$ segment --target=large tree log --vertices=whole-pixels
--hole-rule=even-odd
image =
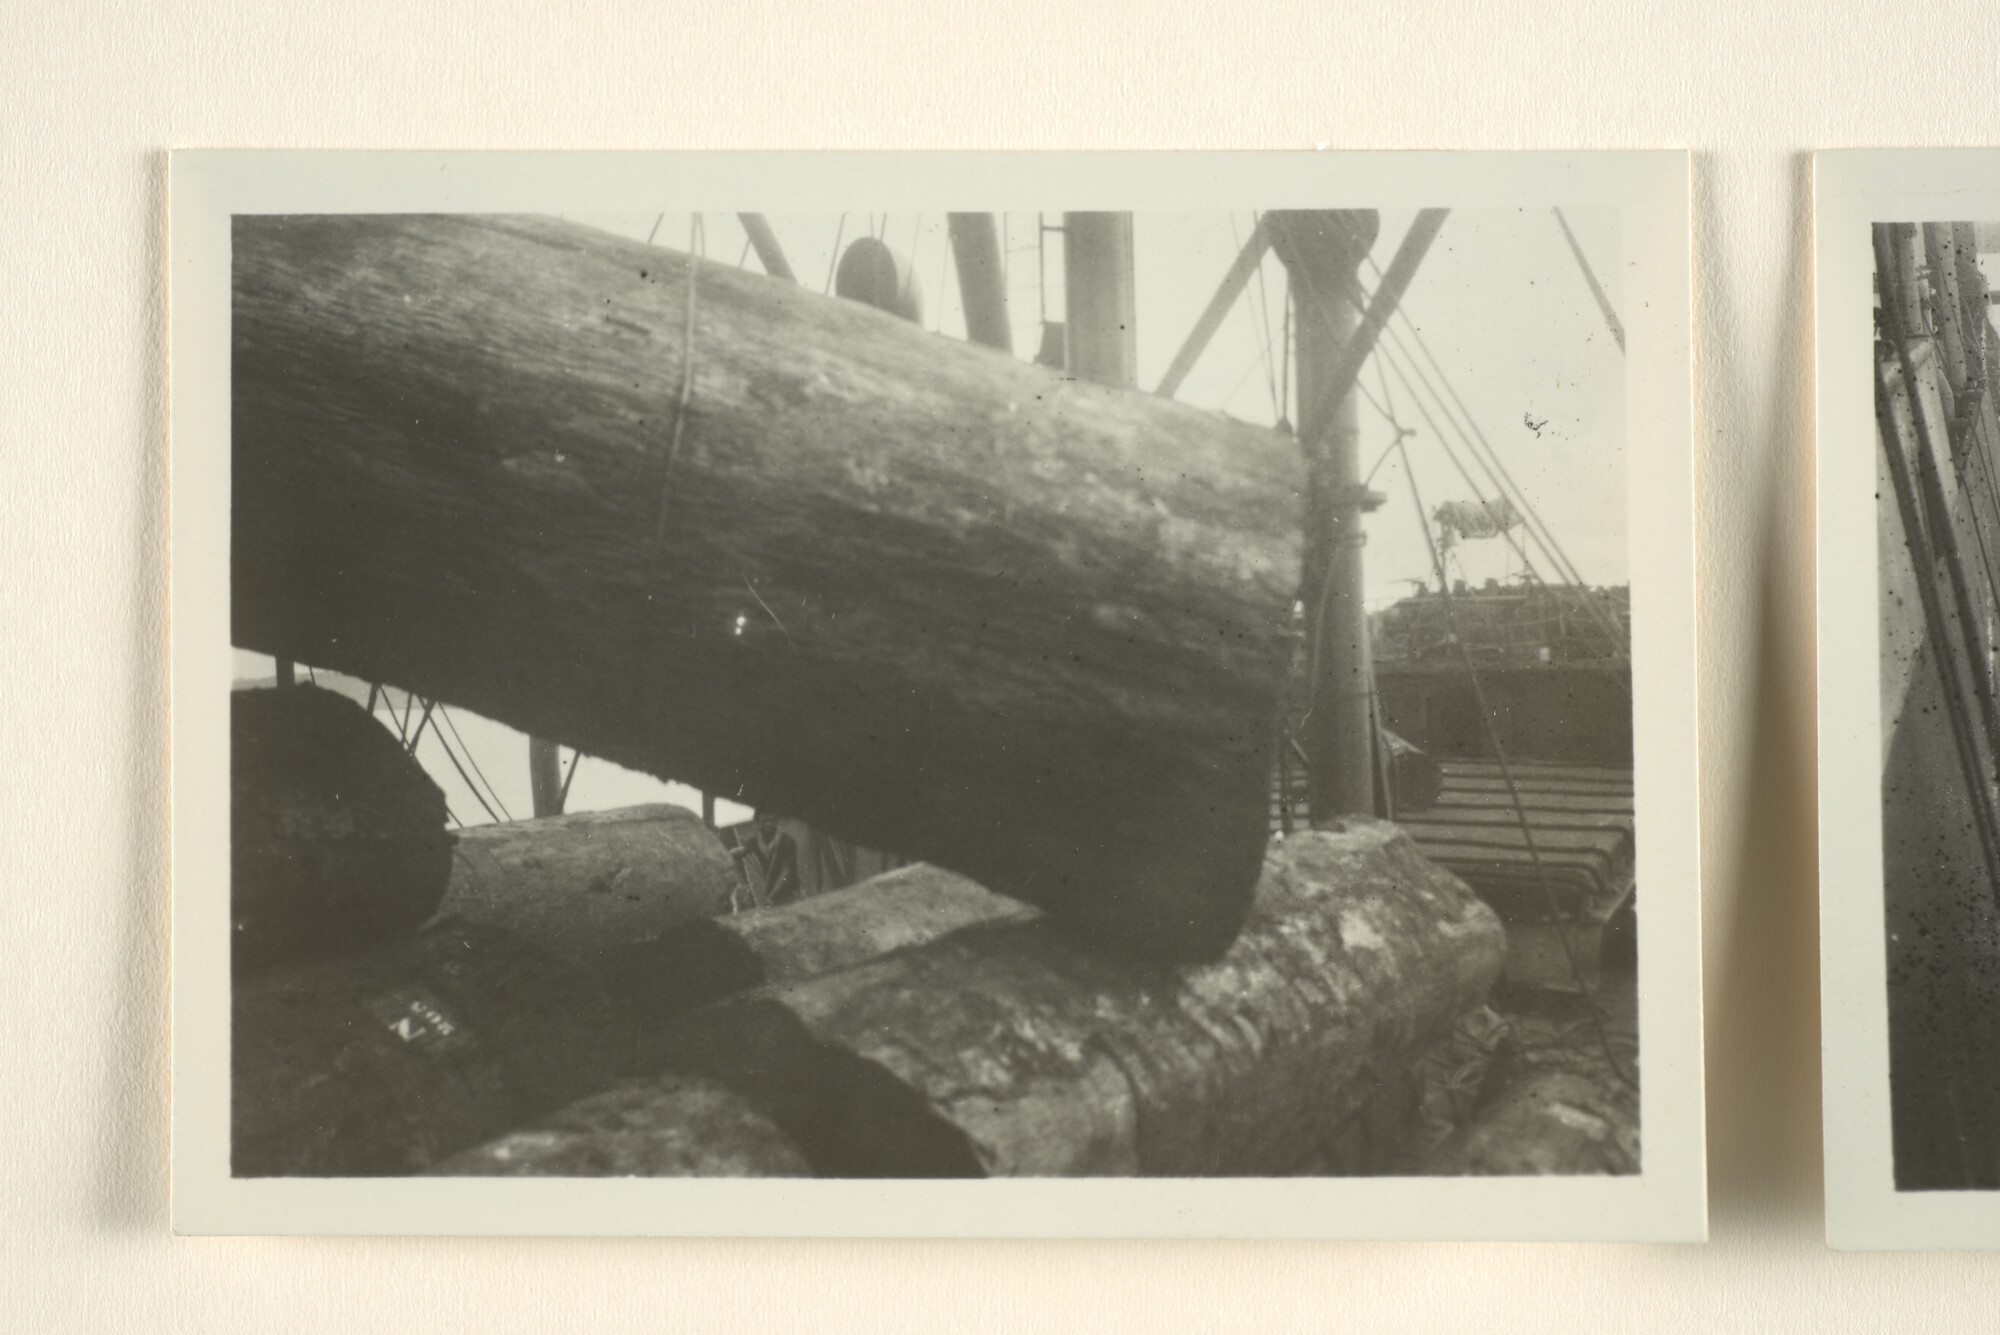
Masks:
[[[1220,962],[1184,970],[1126,964],[1088,953],[1039,922],[971,928],[873,963],[702,1008],[669,1027],[663,1047],[666,1064],[732,1085],[796,1140],[818,1173],[839,1176],[1290,1174],[1340,1159],[1342,1129],[1494,983],[1506,948],[1500,922],[1463,884],[1416,856],[1406,836],[1385,823],[1354,820],[1344,832],[1307,832],[1272,846],[1250,922]]]
[[[427,1170],[431,1175],[593,1177],[616,1176],[687,1177],[810,1176],[810,1167],[789,1140],[736,1094],[711,1082],[671,1076],[652,1082],[630,1084],[587,1098],[544,1120],[457,1155]]]
[[[1638,1092],[1603,1080],[1594,1081],[1570,1070],[1537,1072],[1505,1090],[1469,1126],[1446,1142],[1422,1171],[1432,1176],[1627,1175],[1641,1171]]]
[[[442,791],[384,727],[342,695],[309,685],[283,689],[234,692],[231,699],[231,854],[232,972],[238,975],[319,953],[360,946],[413,930],[432,914],[446,891],[453,851]]]
[[[236,985],[232,1015],[232,1173],[237,1176],[375,1176],[411,1173],[610,1084],[624,1071],[631,1049],[605,995],[588,975],[495,928],[454,922],[362,952],[270,972]]]
[[[736,872],[718,837],[691,812],[665,804],[473,827],[460,834],[449,887],[439,913],[508,928],[540,948],[602,974],[613,971],[631,947],[683,922],[726,912]]]
[[[688,258],[546,219],[240,216],[234,223],[232,630],[237,644],[400,684],[625,764],[795,814],[842,838],[936,862],[1045,907],[1099,945],[1163,958],[1213,958],[1241,926],[1262,854],[1269,747],[1287,614],[1296,593],[1299,465],[1290,441],[1210,414],[1078,382],[919,330],[880,312],[708,263],[697,264],[690,346]]]
[[[625,954],[612,988],[643,1019],[660,1019],[754,987],[798,980],[859,964],[981,923],[1028,919],[1035,912],[1017,901],[996,895],[964,877],[922,863],[883,874],[854,886],[780,906],[683,923]]]

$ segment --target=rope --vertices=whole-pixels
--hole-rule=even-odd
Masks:
[[[1454,603],[1445,577],[1443,561],[1431,536],[1428,519],[1405,448],[1402,455],[1417,519],[1440,583],[1440,592],[1452,638],[1463,664],[1487,739],[1502,772],[1522,835],[1551,919],[1558,923],[1558,940],[1573,979],[1583,999],[1605,1061],[1616,1077],[1630,1088],[1637,1088],[1637,1082],[1614,1056],[1604,1024],[1604,1013],[1587,981],[1566,931],[1560,930],[1569,920],[1556,896],[1542,860],[1506,751],[1500,739],[1476,668],[1458,632]]]
[[[672,429],[662,475],[661,489],[656,514],[655,549],[665,546],[674,470],[680,454],[693,381],[695,328],[699,255],[704,246],[705,232],[701,213],[692,215],[690,227],[690,247],[687,270],[687,289],[683,335],[682,373]]]
[[[1562,578],[1582,589],[1588,589],[1579,571],[1569,559],[1554,534],[1505,465],[1479,425],[1477,420],[1466,407],[1448,376],[1431,351],[1419,328],[1400,305],[1397,312],[1423,356],[1437,374],[1451,400],[1477,439],[1501,477],[1505,478],[1507,486],[1502,486],[1503,494],[1510,485],[1522,512],[1531,522],[1531,532]],[[1626,639],[1602,612],[1593,595],[1587,595],[1588,610],[1611,638],[1615,647]],[[1400,352],[1407,358],[1408,354],[1392,322],[1387,331]],[[1439,407],[1449,419],[1451,415],[1442,398],[1438,398]],[[1379,277],[1381,272],[1370,257],[1369,264]],[[1458,427],[1455,418],[1454,427],[1464,435],[1463,429]],[[1467,437],[1468,449],[1472,437]],[[1425,385],[1429,388],[1426,378]]]

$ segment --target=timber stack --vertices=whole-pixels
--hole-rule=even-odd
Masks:
[[[349,749],[381,754],[380,779],[341,779],[337,811],[401,805],[414,831],[364,866],[378,884],[314,899],[239,860],[240,923],[296,920],[234,992],[233,1170],[239,1175],[1265,1175],[1411,1171],[1417,1155],[1395,1132],[1420,1054],[1488,994],[1506,949],[1495,914],[1394,827],[1359,815],[1269,843],[1267,787],[1299,582],[1301,461],[1287,438],[1115,388],[1130,381],[1129,290],[1073,329],[1071,377],[927,334],[892,314],[542,218],[238,217],[233,234],[234,643],[463,705],[541,740],[539,794],[554,789],[553,743],[802,817],[838,838],[927,860],[841,892],[732,916],[729,857],[700,821],[666,809],[538,818],[460,835],[455,866],[440,797],[396,775],[415,763],[370,719]],[[1391,740],[1399,792],[1435,798],[1421,752]],[[910,299],[894,257],[871,256],[848,283]],[[1129,262],[1130,232],[1071,215],[1078,239]],[[266,821],[336,846],[344,825]],[[325,904],[357,925],[348,935],[318,930]],[[246,811],[263,771],[238,752]],[[300,709],[296,686],[251,709]]]

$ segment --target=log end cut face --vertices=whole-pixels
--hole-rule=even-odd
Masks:
[[[416,928],[436,910],[450,878],[453,846],[442,792],[390,733],[357,704],[332,691],[304,686],[234,692],[231,703],[231,857],[232,961],[238,975],[313,954],[370,944]]]

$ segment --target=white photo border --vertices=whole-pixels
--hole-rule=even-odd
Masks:
[[[1894,1185],[1890,1095],[1882,796],[1877,445],[1873,394],[1872,223],[2000,220],[2000,151],[1858,149],[1820,152],[1814,158],[1815,388],[1817,454],[1818,726],[1822,1080],[1826,1224],[1828,1244],[1843,1249],[1935,1249],[2000,1247],[2000,1191],[1898,1191]]]
[[[1081,153],[485,153],[191,150],[173,153],[170,170],[173,685],[173,1221],[186,1234],[345,1234],[1464,1239],[1698,1241],[1706,1232],[1701,1013],[1688,154],[1683,152]],[[1021,207],[1185,211],[1230,207],[1605,207],[1620,210],[1627,341],[1627,485],[1632,584],[1638,880],[1645,888],[1639,946],[1643,1172],[1632,1177],[1327,1179],[886,1181],[421,1179],[231,1179],[228,1169],[229,1055],[227,716],[229,685],[229,220],[232,213],[437,212],[806,211],[858,196],[891,210]]]

